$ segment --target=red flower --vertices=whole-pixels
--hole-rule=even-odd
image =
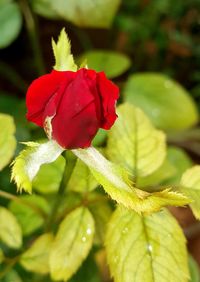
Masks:
[[[103,72],[97,73],[93,70],[81,69],[77,72],[67,71],[53,71],[49,74],[42,76],[34,81],[30,86],[27,92],[26,101],[28,111],[27,115],[27,119],[44,128],[48,136],[56,141],[63,147],[69,149],[82,148],[89,147],[99,128],[110,129],[117,117],[115,110],[115,105],[119,95],[119,91],[117,86],[107,79]]]

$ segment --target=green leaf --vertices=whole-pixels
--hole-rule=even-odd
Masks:
[[[159,213],[155,213],[150,216],[140,216],[135,212],[119,207],[115,212],[110,221],[106,237],[106,248],[108,260],[112,276],[114,277],[115,282],[152,282],[156,281],[163,282],[175,282],[179,281],[183,282],[187,282],[189,277],[186,245],[186,241],[179,225],[169,212],[165,210]]]
[[[16,217],[20,224],[22,228],[22,231],[24,235],[29,235],[39,228],[44,224],[46,215],[48,214],[50,208],[48,203],[43,197],[36,195],[24,195],[17,198],[22,201],[20,202],[16,202],[14,201],[10,202],[9,208],[13,214],[15,214]]]
[[[37,238],[28,250],[24,252],[20,259],[20,263],[26,270],[42,274],[45,274],[49,272],[49,256],[53,240],[53,235],[49,233],[46,233]]]
[[[19,275],[16,271],[12,269],[12,270],[7,273],[2,279],[1,282],[23,282]]]
[[[38,173],[35,177],[33,181],[33,189],[43,194],[48,194],[57,192],[61,181],[64,170],[65,162],[64,158],[61,155],[60,157],[52,163],[42,165],[42,166]],[[52,177],[47,177],[47,175],[49,175]]]
[[[67,34],[65,31],[65,29],[63,28],[58,38],[58,42],[56,43],[52,38],[52,45],[53,51],[55,58],[55,64],[54,69],[58,71],[76,71],[77,69],[77,67],[74,61],[73,56],[71,53],[71,44]]]
[[[187,195],[193,201],[190,205],[191,208],[196,218],[200,220],[200,165],[196,165],[189,169],[185,171],[185,172],[182,176],[180,184],[181,184],[180,189],[183,193]]]
[[[55,161],[63,151],[64,149],[58,145],[55,141],[52,140],[42,144],[31,142],[25,143],[28,147],[19,154],[17,158],[13,161],[12,165],[12,169],[11,180],[15,182],[17,186],[18,191],[22,191],[23,189],[30,194],[32,191],[32,181],[38,172],[41,165]]]
[[[176,172],[176,168],[169,162],[168,158],[166,158],[162,165],[154,172],[151,174],[143,178],[138,178],[137,182],[138,186],[144,188],[144,187],[148,187],[152,186],[150,190],[152,191],[152,190],[156,189],[156,185],[157,185],[164,182],[162,181],[166,181],[170,178],[174,176]]]
[[[189,256],[189,261],[190,277],[190,281],[193,282],[199,282],[200,280],[200,272],[199,267],[197,263],[193,258],[192,256]]]
[[[93,190],[97,187],[98,184],[96,180],[92,174],[91,173],[88,167],[79,159],[80,160],[77,160],[76,164],[69,181],[68,184],[68,189],[72,191],[83,193],[85,193],[89,192]]]
[[[167,184],[179,184],[183,173],[187,169],[191,167],[192,167],[193,163],[192,161],[186,152],[182,149],[174,146],[170,146],[168,149],[167,153],[167,157],[170,163],[174,166],[175,170],[175,174],[171,178],[167,179],[168,180],[163,183]]]
[[[4,258],[4,254],[1,248],[0,250],[0,264],[3,262],[5,257]]]
[[[1,25],[0,32],[0,48],[4,48],[11,44],[17,37],[19,35],[22,25],[22,17],[19,6],[16,2],[8,0],[0,0],[0,27]]]
[[[121,167],[108,161],[93,147],[89,147],[88,149],[76,149],[71,151],[86,164],[87,164],[99,184],[103,186],[105,190],[111,197],[114,200],[128,208],[133,209],[139,213],[149,213],[160,210],[160,208],[164,206],[171,205],[179,206],[187,204],[189,202],[188,198],[183,195],[179,193],[170,191],[170,189],[167,189],[160,192],[150,193],[141,190],[134,187],[130,181],[128,173]]]
[[[92,142],[93,146],[98,147],[96,146],[101,146],[104,142],[106,139],[107,135],[107,131],[103,129],[99,129],[97,133]]]
[[[14,136],[15,131],[15,127],[13,119],[11,116],[4,114],[0,114],[0,133],[1,131],[0,138],[0,170],[2,170],[10,161],[14,154],[16,146],[16,140]]]
[[[197,123],[198,119],[198,113],[194,102],[188,92],[176,82],[163,75],[154,73],[145,73],[141,74],[137,74],[130,76],[125,87],[124,93],[125,97],[125,101],[130,102],[144,110],[144,111],[149,117],[155,126],[169,132],[186,129]]]
[[[20,248],[22,244],[22,231],[20,226],[15,216],[7,209],[3,207],[0,207],[0,240],[4,242],[5,244],[11,248],[16,249]]]
[[[88,0],[81,1],[79,0],[58,0],[56,1],[52,0],[53,7],[59,16],[66,20],[71,22],[76,25],[81,27],[104,28],[109,28],[111,25],[121,0],[95,0],[95,2]]]
[[[69,214],[65,218],[60,225],[51,251],[50,258],[50,270],[52,279],[57,281],[62,280],[66,281],[75,273],[82,263],[87,256],[91,248],[93,240],[94,230],[94,221],[88,209],[84,207],[80,207]]]
[[[41,16],[42,16],[49,19],[60,19],[59,15],[56,12],[54,7],[53,6],[53,0],[32,0],[31,2],[32,8],[34,11],[35,12]]]
[[[81,61],[86,58],[88,68],[93,69],[99,72],[103,70],[106,74],[108,78],[113,78],[118,76],[122,74],[130,68],[131,62],[129,58],[125,55],[121,53],[105,50],[93,50],[95,51],[90,51],[86,53],[84,53],[81,57]]]
[[[107,225],[112,213],[112,210],[110,206],[107,201],[103,200],[105,201],[98,200],[98,198],[99,194],[95,193],[89,195],[89,199],[91,200],[91,198],[94,199],[94,203],[93,203],[89,205],[89,209],[91,212],[94,218],[95,224],[95,234],[94,241],[95,243],[100,245],[101,243],[103,246],[104,242]],[[95,199],[96,197],[97,201],[95,203]]]
[[[110,160],[125,167],[133,177],[133,180],[136,181],[138,177],[144,177],[151,174],[159,168],[162,164],[166,156],[166,149],[165,136],[162,132],[155,129],[154,128],[149,120],[139,108],[137,108],[130,104],[123,104],[117,108],[118,118],[111,130],[109,131],[108,135],[107,154]]]
[[[70,280],[70,282],[74,282],[83,281],[83,278],[85,282],[102,282],[102,280],[100,277],[99,271],[93,257],[91,256],[89,256],[83,263],[81,267],[75,275]]]

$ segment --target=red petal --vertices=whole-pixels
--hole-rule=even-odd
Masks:
[[[85,78],[85,70],[81,69],[76,74],[76,78],[69,84],[64,93],[60,102],[59,108],[57,108],[57,112],[55,116],[52,121],[53,137],[62,147],[70,149],[79,148],[84,148],[90,146],[91,142],[99,127],[99,122],[96,113],[96,108],[93,94],[92,93]]]
[[[33,81],[29,88],[28,89],[26,97],[26,105],[28,110],[27,115],[26,114],[28,120],[33,122],[42,127],[43,125],[43,115],[45,107],[49,100],[58,90],[63,80],[64,80],[66,84],[66,79],[70,80],[73,78],[74,74],[73,72],[64,72],[52,71],[50,74],[44,75]]]
[[[116,113],[115,112],[115,108],[116,102],[119,97],[119,89],[116,85],[106,78],[105,74],[103,72],[99,72],[101,73],[98,73],[98,77],[97,84],[99,92],[102,98],[103,108],[103,118],[100,127],[104,129],[110,129],[117,117]]]

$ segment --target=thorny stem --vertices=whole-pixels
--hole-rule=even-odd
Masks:
[[[46,225],[46,231],[49,231],[51,228],[52,224],[54,224],[57,213],[58,210],[63,198],[63,196],[67,187],[67,186],[75,165],[76,163],[76,158],[74,154],[70,151],[65,151],[63,154],[63,155],[65,159],[65,166],[63,175],[59,188],[58,192],[56,196],[55,201],[48,219]]]
[[[30,42],[30,43],[32,47],[34,58],[37,69],[39,75],[42,75],[44,72],[45,74],[45,68],[41,52],[41,50],[38,37],[38,33],[36,23],[32,12],[30,8],[27,0],[19,0],[22,12],[23,13]]]
[[[28,207],[32,209],[37,213],[44,218],[46,218],[46,213],[44,213],[44,211],[40,208],[32,203],[18,197],[7,192],[0,190],[0,197],[2,197],[6,199],[12,200],[18,203]]]

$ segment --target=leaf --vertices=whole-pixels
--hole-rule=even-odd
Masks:
[[[94,138],[92,142],[92,143],[94,147],[99,146],[101,146],[103,142],[104,143],[105,142],[107,135],[107,134],[106,130],[100,128]]]
[[[108,226],[108,230],[106,236],[106,247],[108,262],[110,267],[111,273],[114,278],[115,282],[152,282],[156,281],[163,282],[175,282],[179,281],[183,282],[187,282],[189,277],[188,268],[186,244],[186,240],[180,227],[170,213],[165,210],[159,213],[155,213],[150,216],[140,216],[135,212],[119,207],[114,213]]]
[[[118,107],[118,118],[111,130],[109,131],[108,135],[107,154],[110,160],[125,167],[133,177],[134,181],[139,177],[144,177],[151,174],[159,168],[162,164],[166,156],[166,150],[165,135],[160,131],[154,129],[149,120],[140,109],[133,106],[129,104],[123,104]]]
[[[99,194],[95,193],[91,193],[87,196],[89,196],[89,201],[94,200],[94,203],[90,203],[88,207],[93,216],[95,223],[95,234],[94,241],[97,245],[104,244],[104,242],[106,230],[107,225],[112,213],[112,210],[108,202],[104,200],[105,201],[101,201],[101,198],[99,198]],[[96,202],[95,200],[96,198]]]
[[[98,184],[96,180],[92,174],[91,173],[88,167],[79,159],[80,160],[77,160],[76,164],[69,181],[68,186],[68,190],[74,191],[76,192],[85,193],[89,192],[93,190],[97,187]]]
[[[180,190],[189,197],[193,201],[190,205],[191,208],[196,218],[200,220],[200,165],[196,165],[189,169],[185,171],[185,172],[182,176],[180,184]]]
[[[200,274],[199,267],[197,263],[193,258],[192,256],[189,256],[189,261],[190,277],[191,277],[190,280],[192,282],[199,282],[200,280]]]
[[[38,173],[35,177],[33,181],[33,189],[43,194],[48,194],[57,192],[61,181],[64,170],[65,162],[64,158],[61,155],[60,157],[52,163],[48,164],[43,164]],[[52,177],[47,177],[47,175],[49,175]]]
[[[52,279],[57,281],[62,280],[66,281],[75,273],[87,256],[91,248],[93,240],[94,230],[94,221],[88,209],[84,207],[80,207],[69,214],[65,218],[61,223],[58,230],[51,252],[50,257],[50,267]]]
[[[93,69],[99,72],[104,71],[105,72],[107,77],[109,78],[113,78],[119,76],[129,69],[131,62],[129,58],[125,55],[121,53],[111,51],[107,50],[93,50],[95,51],[90,51],[86,53],[84,53],[81,57],[81,62],[84,59],[88,60],[87,61],[88,68]]]
[[[169,162],[168,158],[166,158],[162,165],[155,171],[151,174],[143,178],[138,178],[137,183],[140,188],[143,187],[141,188],[147,187],[151,191],[155,189],[156,189],[156,185],[157,185],[164,182],[162,181],[168,181],[168,179],[173,177],[174,176],[176,172],[176,168]],[[150,187],[151,186],[153,187]]]
[[[0,27],[1,25],[0,34],[0,48],[4,48],[11,44],[17,37],[19,34],[22,27],[22,14],[21,14],[19,5],[16,2],[8,0],[3,0],[5,1],[0,0]]]
[[[11,116],[4,114],[0,114],[0,133],[1,131],[0,138],[0,170],[2,170],[5,166],[9,164],[10,161],[14,154],[16,146],[16,140],[14,136],[15,131],[15,127],[13,119]]]
[[[83,277],[85,282],[102,282],[101,278],[100,277],[99,271],[93,257],[91,256],[89,256],[83,263],[81,267],[75,275],[70,280],[70,282],[74,282],[83,281]]]
[[[1,248],[0,250],[0,264],[3,262],[5,257],[4,258],[4,254]]]
[[[179,193],[170,191],[170,189],[167,189],[160,192],[150,193],[141,190],[134,187],[131,182],[127,173],[123,168],[106,160],[95,148],[91,147],[85,149],[76,149],[71,151],[86,164],[87,164],[97,181],[103,186],[105,190],[111,197],[114,200],[128,208],[132,209],[139,213],[149,213],[160,210],[160,208],[164,206],[171,205],[179,206],[184,205],[190,202],[187,197]]]
[[[0,240],[4,242],[5,244],[11,248],[16,249],[20,248],[22,245],[22,231],[20,226],[15,216],[7,209],[3,207],[0,207]]]
[[[39,228],[44,224],[46,215],[48,214],[50,207],[49,208],[49,203],[42,197],[38,195],[24,195],[17,198],[23,202],[19,202],[19,203],[14,201],[10,202],[9,207],[10,211],[15,215],[22,228],[22,231],[25,236],[29,235]]]
[[[45,274],[49,272],[49,255],[53,240],[53,236],[51,233],[47,233],[42,235],[36,239],[28,250],[23,253],[20,259],[20,263],[26,270],[42,274]]]
[[[58,15],[64,19],[71,22],[76,25],[81,27],[104,28],[109,28],[111,25],[114,17],[121,1],[119,0],[97,0],[93,1],[87,0],[82,1],[78,0],[57,0],[56,2],[52,0],[53,7]]]
[[[15,182],[17,186],[18,191],[22,192],[23,188],[26,192],[31,193],[32,191],[32,181],[38,172],[42,164],[50,163],[56,160],[63,151],[64,149],[58,145],[55,141],[52,140],[42,144],[31,142],[25,143],[28,147],[19,154],[17,158],[13,161],[12,165],[12,169],[11,180]]]
[[[34,11],[35,12],[41,16],[42,16],[49,19],[60,19],[59,15],[56,12],[53,6],[53,0],[32,0],[31,2],[32,8]]]
[[[176,82],[163,75],[155,73],[143,73],[130,76],[124,89],[125,101],[130,102],[139,107],[146,113],[156,127],[160,128],[169,132],[186,129],[197,123],[198,119],[198,113],[194,102],[188,92],[181,86]]]
[[[77,67],[74,61],[73,56],[71,53],[71,44],[67,34],[65,31],[65,29],[63,28],[58,38],[58,42],[56,43],[52,38],[52,45],[53,51],[55,58],[55,64],[54,69],[58,71],[77,71]]]
[[[191,167],[193,163],[192,162],[192,161],[186,152],[182,149],[174,146],[170,146],[168,149],[167,153],[168,159],[173,166],[174,166],[176,170],[174,176],[168,179],[165,183],[166,184],[179,184],[181,179],[181,177],[185,170]]]
[[[23,282],[19,275],[16,271],[12,269],[13,270],[11,270],[5,275],[1,281],[2,282]]]

